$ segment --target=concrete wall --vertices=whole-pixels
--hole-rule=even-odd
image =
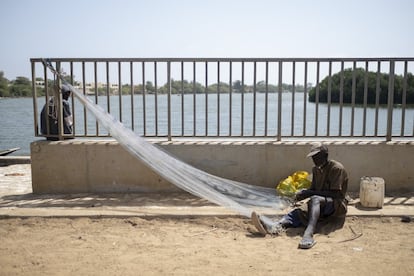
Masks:
[[[175,190],[179,189],[165,181],[128,153],[115,141],[70,140],[53,142],[45,141],[35,141],[31,145],[32,180],[34,193],[137,192]],[[312,162],[306,155],[310,148],[311,142],[230,142],[226,141],[214,142],[188,141],[184,142],[166,142],[157,144],[182,160],[204,171],[226,178],[257,185],[273,187],[282,179],[298,170],[311,171]],[[330,153],[330,158],[342,162],[348,171],[350,179],[349,186],[349,191],[359,191],[359,181],[362,176],[377,176],[385,179],[387,192],[396,191],[414,191],[413,169],[414,153],[414,141],[402,142],[327,142]]]

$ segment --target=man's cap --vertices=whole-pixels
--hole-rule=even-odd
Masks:
[[[307,157],[311,157],[321,152],[328,154],[328,150],[327,146],[322,143],[318,142],[313,144],[309,153],[307,156]]]
[[[64,84],[62,84],[61,87],[61,93],[70,93],[71,91],[68,85]]]

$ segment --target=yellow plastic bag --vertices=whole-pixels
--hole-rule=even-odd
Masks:
[[[307,189],[311,186],[311,182],[308,178],[309,174],[305,171],[298,171],[289,176],[285,179],[279,182],[279,183],[276,188],[277,192],[281,195],[287,196],[291,197],[292,196],[298,191],[302,189]]]

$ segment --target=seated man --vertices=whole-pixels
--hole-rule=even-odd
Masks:
[[[41,133],[44,135],[58,135],[58,113],[57,104],[53,96],[49,101],[49,103],[45,104],[41,112]],[[66,85],[64,83],[61,87],[62,98],[63,118],[63,124],[64,134],[72,134],[72,128],[73,122],[70,106],[68,100],[71,94],[70,88]],[[58,137],[47,137],[47,140],[58,140]],[[47,121],[49,125],[49,133],[47,127]],[[46,117],[46,116],[48,116],[48,121]]]
[[[334,160],[328,160],[328,148],[323,143],[318,143],[313,145],[310,152],[307,156],[312,158],[315,165],[312,170],[313,176],[311,188],[299,191],[294,198],[299,201],[304,199],[309,198],[308,203],[299,208],[296,208],[284,216],[279,221],[273,222],[260,218],[254,211],[252,214],[252,222],[262,235],[271,234],[279,234],[284,228],[293,227],[307,226],[298,248],[305,249],[312,248],[315,243],[313,236],[318,220],[328,217],[335,216],[346,216],[348,200],[345,198],[348,184],[348,176],[342,164]]]

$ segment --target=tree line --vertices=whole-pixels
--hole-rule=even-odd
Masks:
[[[377,100],[377,78],[379,78],[379,93],[378,98],[379,104],[387,104],[388,100],[388,87],[389,75],[381,72],[378,77],[376,72],[367,72],[361,68],[356,68],[355,71],[352,69],[347,69],[343,71],[343,84],[342,103],[352,103],[353,80],[355,76],[355,87],[354,102],[357,104],[363,104],[365,100],[365,79],[367,75],[367,87],[366,100],[367,104],[375,104]],[[197,82],[194,83],[186,80],[171,80],[171,94],[229,93],[230,89],[236,93],[250,93],[254,91],[261,93],[267,92],[274,93],[279,91],[278,85],[267,84],[263,81],[256,82],[256,86],[243,84],[240,80],[234,81],[230,87],[229,83],[222,82],[205,86]],[[32,84],[31,80],[25,77],[18,77],[14,80],[10,81],[4,77],[4,71],[0,71],[0,97],[32,97]],[[160,86],[156,86],[151,81],[147,81],[145,85],[141,84],[135,85],[132,90],[130,83],[122,85],[121,90],[122,95],[127,95],[132,93],[137,94],[147,93],[152,94],[156,93],[163,94],[168,93],[169,87],[167,83]],[[331,75],[330,92],[330,101],[333,103],[341,103],[341,72]],[[404,81],[404,77],[400,75],[395,75],[394,80],[394,104],[402,104]],[[406,80],[406,104],[414,104],[414,75],[408,72]],[[328,102],[329,90],[329,77],[325,77],[319,84],[319,102]],[[119,94],[118,88],[113,88],[99,87],[97,90],[98,95],[109,95]],[[316,102],[316,87],[312,87],[309,92],[309,102]],[[282,91],[293,91],[293,85],[283,83],[281,87]],[[45,89],[42,87],[36,87],[37,96],[45,96]],[[295,85],[295,92],[304,91],[303,85]],[[47,80],[48,87],[54,87],[54,80]],[[69,82],[74,79],[69,76],[65,76],[65,80]],[[90,91],[86,93],[95,93],[95,87]],[[44,82],[40,77],[35,80]],[[80,85],[76,80],[73,85]]]
[[[276,85],[268,84],[266,88],[266,82],[261,81],[256,84],[256,86],[243,84],[240,80],[237,80],[232,83],[231,88],[229,83],[221,82],[205,86],[198,82],[192,82],[185,80],[184,81],[171,79],[171,94],[186,94],[219,93],[227,93],[232,92],[239,93],[243,92],[247,93],[251,93],[255,91],[259,93],[269,92],[270,93],[277,92],[278,88]],[[156,92],[160,94],[166,94],[169,90],[169,85],[167,83],[160,87],[155,87],[153,83],[148,80],[145,85],[140,84],[133,87],[134,94],[142,94],[143,92],[151,94]],[[122,85],[122,94],[130,94],[132,90],[129,84]],[[293,91],[293,86],[289,84],[282,84],[282,91]],[[303,91],[304,87],[301,85],[296,85],[296,91]]]
[[[347,69],[343,71],[343,86],[342,103],[353,103],[353,98],[352,92],[353,88],[353,80],[355,75],[355,87],[354,102],[357,104],[364,104],[365,100],[365,79],[367,75],[366,104],[376,104],[377,98],[377,72],[367,72],[361,68],[356,68],[355,71],[351,69]],[[388,104],[388,96],[389,74],[380,73],[378,77],[379,81],[379,87],[378,100],[379,104]],[[331,78],[331,90],[330,94],[332,103],[341,103],[341,93],[340,89],[341,85],[341,72],[334,74]],[[404,77],[400,75],[395,75],[394,80],[394,104],[402,104],[404,87]],[[407,73],[406,84],[406,104],[414,104],[414,75],[410,73]],[[325,77],[319,84],[319,94],[318,101],[324,103],[328,102],[329,90],[329,77]],[[309,102],[316,102],[316,86],[309,91]]]
[[[4,72],[0,70],[0,97],[28,97],[32,96],[32,86],[31,82],[28,78],[24,77],[18,77],[14,80],[10,81],[4,76]]]
[[[268,91],[269,93],[278,92],[278,86],[270,84],[266,85],[265,81],[259,81],[256,86],[243,84],[240,80],[237,80],[232,83],[232,87],[227,83],[222,82],[209,85],[207,87],[198,82],[193,83],[186,80],[177,80],[171,79],[171,94],[190,94],[194,93],[199,94],[206,93],[229,93],[230,89],[234,92],[239,93],[243,92],[248,93],[255,91],[261,93]],[[32,96],[32,83],[27,77],[17,77],[16,80],[9,81],[4,77],[4,73],[0,70],[0,97],[28,97]],[[153,94],[155,93],[164,94],[168,93],[169,89],[168,82],[161,86],[157,86],[149,80],[144,85],[140,84],[136,85],[131,89],[131,84],[123,84],[121,88],[122,95],[129,95],[133,89],[133,94],[140,94],[144,93]],[[97,87],[96,89],[98,95],[115,94],[119,94],[118,88]],[[54,81],[48,79],[46,83],[42,78],[38,78],[35,80],[47,84],[49,88],[54,86]],[[45,89],[41,86],[37,86],[36,91],[38,96],[45,96]],[[290,84],[286,84],[282,83],[282,91],[292,91],[294,87]],[[295,91],[303,91],[304,87],[301,85],[295,85]],[[65,76],[65,80],[70,83],[72,78],[69,76]],[[92,88],[85,92],[95,93],[95,88]],[[73,86],[80,86],[79,82],[73,82]]]

